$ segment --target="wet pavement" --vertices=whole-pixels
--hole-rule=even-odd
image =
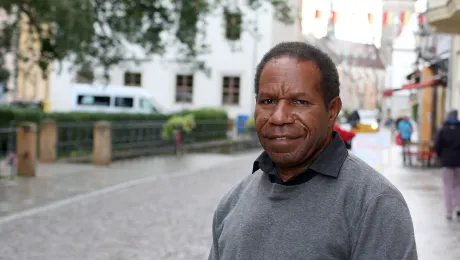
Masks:
[[[39,174],[36,178],[17,178],[12,181],[0,180],[0,260],[42,259],[52,260],[69,259],[136,259],[181,260],[206,259],[210,243],[210,229],[212,214],[220,198],[239,180],[250,173],[252,162],[260,151],[249,151],[239,155],[189,154],[180,160],[173,157],[153,157],[114,163],[108,168],[85,165],[40,165]],[[356,153],[382,169],[383,174],[401,190],[409,205],[413,217],[420,260],[447,260],[460,259],[460,220],[448,221],[444,219],[441,182],[439,170],[401,167],[398,148],[376,150],[376,145],[369,145],[370,135],[360,135],[354,144]],[[378,151],[380,159],[376,160],[365,155]],[[361,152],[368,148],[368,153]]]

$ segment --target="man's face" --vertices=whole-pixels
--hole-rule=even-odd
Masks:
[[[300,61],[294,57],[282,56],[271,60],[265,65],[260,76],[260,82],[255,111],[255,126],[262,146],[273,161],[280,167],[292,167],[300,165],[308,161],[317,151],[323,147],[328,135],[332,131],[334,122],[341,108],[340,98],[336,98],[329,104],[325,105],[320,85],[321,79],[321,74],[314,61]]]

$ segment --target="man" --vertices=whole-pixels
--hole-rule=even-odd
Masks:
[[[442,167],[444,187],[445,203],[445,213],[448,220],[452,219],[454,209],[457,216],[460,216],[460,140],[460,122],[458,119],[458,112],[454,110],[449,112],[447,120],[444,122],[443,126],[438,133],[435,140],[435,150],[439,158]]]
[[[411,165],[411,160],[410,147],[411,137],[413,132],[413,128],[408,116],[403,116],[401,120],[398,122],[397,127],[399,134],[401,135],[402,143],[403,163]]]
[[[328,56],[311,45],[299,42],[288,42],[277,45],[266,54],[258,66],[255,78],[256,105],[255,110],[255,123],[258,136],[264,151],[253,165],[253,172],[226,195],[219,204],[214,215],[212,229],[213,241],[209,260],[278,260],[282,259],[337,260],[409,260],[417,259],[412,220],[407,206],[400,192],[380,174],[358,158],[348,153],[339,135],[333,131],[334,123],[343,105],[339,96],[339,79],[336,67]]]

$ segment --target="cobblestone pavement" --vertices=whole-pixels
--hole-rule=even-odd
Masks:
[[[51,199],[48,206],[39,205],[25,212],[9,211],[0,220],[0,260],[45,259],[49,260],[98,259],[130,259],[183,260],[206,259],[210,243],[210,225],[213,211],[221,196],[243,177],[250,173],[252,162],[259,152],[255,151],[235,156],[211,155],[190,155],[189,164],[185,167],[176,161],[166,159],[161,167],[147,159],[113,165],[108,169],[91,169],[91,174],[82,171],[80,175],[91,177],[104,176],[103,185],[68,195],[63,200]],[[392,181],[403,193],[408,203],[413,216],[420,260],[447,260],[460,259],[460,221],[446,221],[443,216],[443,208],[441,182],[438,171],[402,168],[396,147],[382,153],[384,157],[383,164],[385,168],[384,175]],[[70,180],[75,178],[75,173],[70,170],[61,174]],[[170,172],[162,171],[163,167],[172,167]],[[117,175],[136,175],[123,178]],[[76,181],[74,186],[87,182]],[[59,178],[53,175],[45,178]],[[117,181],[107,180],[118,177]],[[53,185],[60,185],[55,180]]]
[[[210,240],[210,229],[212,214],[218,201],[239,179],[251,172],[249,166],[259,151],[240,156],[202,155],[187,167],[181,167],[176,172],[160,173],[153,177],[146,177],[139,179],[130,187],[119,186],[117,188],[88,197],[62,204],[58,202],[51,206],[36,210],[31,210],[29,214],[24,215],[20,213],[7,216],[0,220],[0,259],[5,260],[39,259],[56,260],[67,259],[156,259],[161,260],[172,259],[176,260],[185,259],[205,259],[208,253]],[[138,162],[136,171],[127,163],[111,170],[128,174],[143,170],[151,174],[157,170],[148,166],[148,162]],[[181,163],[169,161],[170,166]],[[222,171],[217,170],[217,165],[224,167]]]

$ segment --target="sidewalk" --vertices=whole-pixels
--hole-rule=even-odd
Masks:
[[[28,178],[16,177],[12,180],[8,179],[0,179],[0,218],[27,209],[41,206],[80,195],[123,184],[140,179],[152,177],[160,177],[166,175],[172,175],[182,171],[194,171],[214,167],[237,156],[214,154],[187,154],[179,159],[174,156],[164,156],[146,157],[135,159],[119,161],[113,163],[107,167],[97,167],[90,164],[74,164],[66,163],[44,164],[39,164],[37,177]]]
[[[420,260],[456,260],[460,259],[460,220],[447,221],[444,216],[443,186],[441,178],[440,169],[428,169],[404,167],[402,163],[400,147],[395,146],[384,152],[384,169],[383,174],[401,191],[407,202],[411,212],[414,224],[418,250]]]

